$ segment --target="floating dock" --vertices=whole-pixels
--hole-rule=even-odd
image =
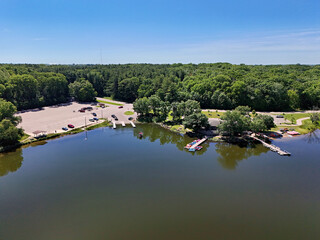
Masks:
[[[269,144],[262,140],[254,136],[256,135],[252,134],[250,137],[262,143],[263,145],[264,146],[268,148],[272,151],[277,153],[282,156],[292,156],[290,155],[292,154],[287,151],[283,150],[276,146],[272,144]]]
[[[125,127],[125,123],[123,122],[122,121],[122,126]]]
[[[116,124],[117,123],[113,122],[113,129],[116,129]]]
[[[136,126],[131,120],[130,122],[133,128],[137,127]]]
[[[189,151],[196,151],[196,147],[200,145],[207,140],[207,137],[206,137],[202,139],[196,143],[192,145],[189,149]]]

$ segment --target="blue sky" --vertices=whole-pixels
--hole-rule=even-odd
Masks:
[[[0,63],[56,63],[61,64],[82,63],[101,63],[105,64],[118,63],[177,63],[229,62],[236,64],[242,63],[251,64],[288,64],[293,63],[320,64],[320,0],[267,0],[225,0],[221,1],[211,0],[184,1],[170,0],[139,0],[135,1],[121,0],[63,0],[0,0]]]

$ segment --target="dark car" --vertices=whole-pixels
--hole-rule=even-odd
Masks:
[[[69,129],[70,128],[74,128],[74,125],[70,124],[68,124]]]
[[[99,119],[95,117],[94,116],[93,120],[98,121]]]
[[[120,109],[124,107],[122,106],[117,107]]]
[[[284,118],[284,116],[282,115],[277,115],[276,118]]]
[[[118,121],[118,118],[117,117],[113,118],[117,121]]]
[[[63,127],[62,130],[67,131],[68,131],[68,128],[67,127]]]
[[[85,110],[84,109],[80,109],[79,112],[85,112]]]
[[[116,118],[116,117],[113,113],[111,116],[112,118]]]
[[[129,117],[128,120],[133,120],[133,117]]]
[[[92,113],[93,116],[97,116],[97,114],[96,113]]]

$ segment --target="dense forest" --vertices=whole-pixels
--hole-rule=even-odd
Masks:
[[[213,64],[163,64],[159,65],[149,64],[101,65],[80,65],[6,64],[0,65],[0,97],[13,103],[19,110],[56,104],[67,101],[72,97],[80,101],[90,101],[96,96],[110,96],[118,100],[133,102],[138,98],[149,97],[156,94],[161,100],[171,103],[192,100],[200,102],[201,108],[232,109],[240,105],[248,106],[258,111],[282,111],[296,109],[311,109],[320,107],[320,65],[311,66],[307,65],[235,65],[227,63],[215,63]]]

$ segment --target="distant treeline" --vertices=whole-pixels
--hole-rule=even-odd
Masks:
[[[234,65],[227,63],[216,63],[214,64],[163,64],[159,65],[149,64],[101,65],[60,65],[22,64],[18,65],[8,64],[0,64],[0,97],[12,102],[20,109],[32,108],[64,102],[72,95],[79,101],[91,100],[96,96],[110,96],[118,100],[133,102],[138,98],[149,97],[153,95],[159,96],[162,100],[170,103],[185,101],[190,99],[198,101],[203,108],[232,109],[240,105],[247,106],[260,111],[282,111],[296,109],[311,109],[320,106],[320,65],[311,66],[307,65]]]

